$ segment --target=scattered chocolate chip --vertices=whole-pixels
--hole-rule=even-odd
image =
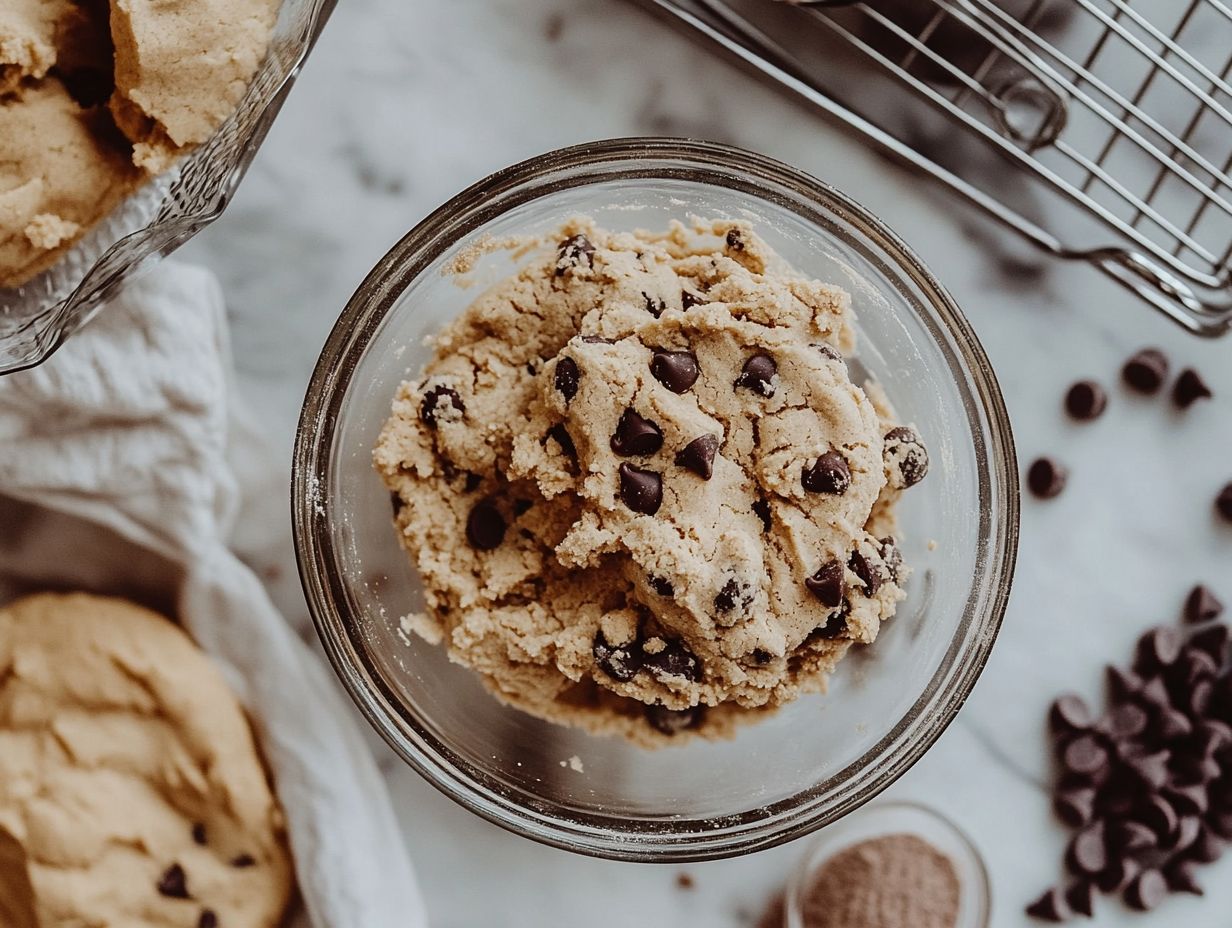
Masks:
[[[756,592],[749,584],[740,582],[735,576],[728,578],[714,598],[714,606],[721,613],[737,613],[743,616],[755,600]]]
[[[1174,663],[1180,655],[1182,644],[1181,636],[1175,628],[1164,626],[1159,626],[1147,632],[1139,639],[1135,664],[1135,668],[1139,673],[1160,671]]]
[[[467,494],[473,492],[482,484],[482,478],[477,474],[468,472],[465,477],[464,490]]]
[[[1201,819],[1195,815],[1179,816],[1176,831],[1163,848],[1174,853],[1179,853],[1188,849],[1198,840],[1201,832]]]
[[[191,835],[194,843],[203,846],[207,844],[207,833],[205,824],[198,822],[191,825]]]
[[[1073,773],[1085,776],[1093,775],[1107,768],[1109,760],[1107,751],[1094,736],[1084,735],[1075,739],[1066,746],[1062,754],[1062,760],[1066,768]]]
[[[763,666],[770,663],[775,657],[770,652],[760,648],[755,648],[752,653],[753,661],[757,664]]]
[[[838,608],[842,603],[845,592],[845,572],[843,563],[835,558],[823,564],[812,576],[805,580],[806,587],[823,605],[832,608]]]
[[[1078,875],[1094,876],[1104,871],[1108,863],[1107,847],[1103,822],[1097,821],[1086,826],[1074,836],[1067,853],[1067,862],[1072,872]]]
[[[695,355],[686,351],[656,351],[651,359],[650,369],[654,378],[675,394],[683,394],[693,386],[699,377],[700,369]]]
[[[1226,521],[1232,522],[1232,482],[1223,487],[1216,498],[1215,503],[1216,509]]]
[[[420,411],[420,420],[430,428],[436,428],[438,421],[448,421],[461,417],[465,412],[465,406],[459,394],[454,390],[442,384],[437,384],[431,388],[424,394]]]
[[[562,453],[575,462],[577,461],[577,452],[576,447],[571,437],[563,423],[558,423],[550,428],[548,432],[548,436],[555,440],[561,449]]]
[[[1196,585],[1187,597],[1184,613],[1186,620],[1192,623],[1200,623],[1214,620],[1222,614],[1224,606],[1221,600],[1205,585]]]
[[[657,678],[669,677],[676,678],[683,678],[691,682],[699,682],[702,677],[702,666],[700,661],[683,641],[676,639],[666,640],[662,649],[654,653],[649,653],[643,649],[642,661],[646,669]]]
[[[1065,893],[1065,899],[1070,909],[1074,914],[1092,918],[1094,910],[1095,886],[1090,881],[1080,880],[1069,887]]]
[[[562,357],[557,363],[554,375],[554,387],[565,398],[566,402],[571,401],[577,393],[580,381],[580,371],[576,362],[571,357]]]
[[[1158,349],[1149,348],[1139,351],[1126,362],[1122,370],[1122,377],[1127,386],[1140,393],[1153,394],[1159,390],[1167,376],[1169,366],[1166,356]]]
[[[1143,687],[1143,681],[1136,673],[1118,668],[1109,664],[1106,669],[1106,676],[1109,694],[1110,698],[1115,701],[1124,700],[1137,695]]]
[[[1178,823],[1178,817],[1169,802],[1160,795],[1152,795],[1147,798],[1144,806],[1139,812],[1139,816],[1142,822],[1153,831],[1160,842],[1166,842],[1172,837],[1176,830]]]
[[[1079,696],[1075,694],[1063,694],[1054,701],[1049,712],[1049,722],[1051,730],[1055,733],[1072,733],[1084,731],[1092,726],[1093,722],[1090,710],[1086,702]]]
[[[607,675],[620,682],[627,682],[635,678],[643,666],[643,656],[640,646],[635,642],[612,646],[600,630],[596,635],[592,645],[592,653],[596,663]]]
[[[156,885],[157,891],[164,897],[180,899],[186,899],[190,898],[187,886],[186,874],[182,866],[177,863],[173,863],[163,872]]]
[[[1142,823],[1132,820],[1121,820],[1110,823],[1108,831],[1109,835],[1109,843],[1114,847],[1125,852],[1140,850],[1157,845],[1158,839],[1154,831]]]
[[[1098,725],[1099,730],[1115,741],[1129,740],[1137,737],[1145,731],[1149,720],[1146,712],[1138,705],[1131,703],[1112,707]]]
[[[706,301],[700,297],[686,290],[682,290],[681,297],[682,309],[686,311],[697,305],[705,305]]]
[[[668,579],[656,576],[651,576],[648,581],[650,586],[658,595],[666,597],[674,596],[675,591],[672,582]]]
[[[1229,630],[1226,625],[1218,624],[1201,630],[1191,635],[1187,643],[1187,647],[1190,652],[1200,652],[1211,659],[1212,664],[1217,667],[1223,664],[1227,656],[1227,648],[1229,641]],[[1208,664],[1208,668],[1213,665]]]
[[[659,474],[653,471],[639,468],[623,462],[619,468],[620,496],[623,503],[631,510],[640,514],[653,515],[659,510],[662,500],[662,480]]]
[[[864,586],[865,595],[870,597],[875,596],[885,579],[880,566],[857,549],[853,551],[848,563],[848,567],[860,580]]]
[[[888,536],[880,540],[880,554],[892,581],[898,582],[903,564],[902,554],[893,537]]]
[[[807,636],[806,641],[810,643],[822,640],[831,640],[843,637],[848,628],[848,616],[850,612],[850,602],[845,599],[837,611],[831,613],[823,624],[817,627]]]
[[[1200,399],[1207,399],[1212,397],[1213,393],[1194,368],[1187,368],[1182,371],[1174,385],[1172,393],[1172,401],[1178,409],[1184,410]]]
[[[1094,788],[1088,787],[1077,788],[1058,791],[1053,800],[1053,808],[1060,819],[1072,827],[1080,827],[1090,822],[1093,816],[1096,792]]]
[[[1214,694],[1214,687],[1212,682],[1208,680],[1200,680],[1192,686],[1184,696],[1182,708],[1195,718],[1203,716],[1207,713]]]
[[[1188,861],[1179,860],[1171,863],[1164,869],[1164,876],[1168,889],[1174,893],[1186,893],[1201,896],[1205,894],[1196,879],[1194,864]]]
[[[655,454],[663,445],[663,433],[656,423],[645,418],[630,407],[624,410],[618,422],[615,432],[610,440],[611,451],[621,456],[641,456]]]
[[[761,521],[763,526],[763,530],[769,531],[772,525],[772,516],[769,502],[763,498],[758,498],[752,502],[751,508]]]
[[[772,397],[775,392],[775,380],[777,376],[777,365],[774,359],[768,354],[760,352],[753,355],[745,361],[741,373],[733,385],[738,388],[747,388],[765,397]]]
[[[1035,460],[1030,466],[1027,472],[1027,484],[1032,494],[1041,499],[1049,499],[1057,496],[1064,490],[1068,476],[1068,470],[1053,458],[1047,457],[1042,457]]]
[[[1123,759],[1124,767],[1139,780],[1151,788],[1158,789],[1168,781],[1170,753],[1167,749],[1150,753],[1126,753]]]
[[[588,237],[580,233],[563,240],[558,247],[557,259],[555,267],[555,276],[559,277],[565,274],[568,270],[582,266],[593,267],[593,258],[595,251],[595,247]]]
[[[1028,905],[1025,910],[1026,914],[1036,919],[1058,923],[1066,921],[1070,916],[1070,910],[1063,893],[1060,889],[1053,887],[1044,892],[1038,899]]]
[[[469,513],[466,526],[466,536],[471,545],[479,550],[488,551],[499,547],[503,540],[506,530],[506,523],[494,500],[489,497],[478,502]]]
[[[251,855],[247,853],[242,853],[231,860],[231,866],[237,869],[245,869],[256,865],[256,859]]]
[[[1139,873],[1143,867],[1134,859],[1129,857],[1119,857],[1113,859],[1106,870],[1095,878],[1095,882],[1100,891],[1106,893],[1115,893],[1124,890]]]
[[[1189,735],[1193,731],[1192,723],[1184,714],[1168,706],[1167,708],[1160,709],[1154,721],[1153,729],[1154,737],[1163,742],[1171,742]]]
[[[642,293],[645,303],[646,310],[657,320],[667,308],[666,303],[663,299],[653,297],[643,291]]]
[[[846,459],[837,450],[830,450],[822,454],[812,465],[803,468],[801,480],[803,488],[808,492],[835,495],[843,495],[851,485],[851,472]]]
[[[892,471],[897,473],[901,484],[904,488],[912,486],[919,482],[928,474],[929,460],[927,450],[918,434],[911,427],[899,426],[889,431],[884,437],[884,456]]]
[[[1089,421],[1097,418],[1105,411],[1107,404],[1107,394],[1099,384],[1090,380],[1076,382],[1068,391],[1065,398],[1065,407],[1070,416],[1081,421]]]
[[[1204,755],[1208,756],[1232,746],[1232,727],[1225,723],[1214,719],[1204,719],[1194,727],[1198,738],[1198,746]]]
[[[644,710],[646,719],[653,728],[666,735],[674,735],[682,731],[699,727],[704,719],[705,707],[700,705],[681,710],[673,710],[660,705],[647,705]]]
[[[1147,708],[1163,709],[1168,707],[1170,698],[1162,677],[1152,677],[1144,681],[1137,694],[1138,701]]]
[[[1213,863],[1221,857],[1225,848],[1224,842],[1217,836],[1213,830],[1205,826],[1200,826],[1199,833],[1187,849],[1187,856],[1191,859],[1201,863]]]
[[[1157,907],[1167,894],[1167,886],[1163,876],[1157,869],[1146,869],[1133,880],[1125,891],[1124,900],[1130,907],[1140,911],[1148,911]]]
[[[745,250],[745,245],[739,229],[733,228],[726,233],[726,245],[731,250],[741,252]]]
[[[532,508],[533,504],[530,500],[518,498],[513,501],[513,509],[515,517],[519,517],[527,512]]]
[[[218,919],[216,914],[213,910],[207,909],[203,909],[198,919],[197,928],[217,928],[218,924]]]
[[[711,435],[702,435],[692,441],[681,451],[675,456],[675,464],[688,470],[707,480],[711,478],[713,471],[713,462],[720,443],[718,437]]]

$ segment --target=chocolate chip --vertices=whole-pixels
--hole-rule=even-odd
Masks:
[[[812,576],[805,580],[806,587],[823,605],[832,608],[838,608],[842,603],[845,592],[845,572],[843,563],[835,558],[823,564]]]
[[[1150,753],[1126,753],[1123,758],[1125,769],[1152,789],[1158,789],[1168,781],[1170,752],[1165,750]]]
[[[405,508],[405,504],[398,493],[390,491],[390,499],[392,511],[395,518],[399,516],[402,510]]]
[[[1108,862],[1107,848],[1103,822],[1095,822],[1081,829],[1073,838],[1067,852],[1067,862],[1072,872],[1079,875],[1095,876],[1106,869]]]
[[[682,351],[656,351],[653,356],[650,365],[651,375],[673,393],[682,394],[689,390],[697,380],[700,372],[696,356],[690,352]]]
[[[198,822],[191,825],[191,837],[196,844],[203,846],[207,844],[207,833],[205,824]]]
[[[231,866],[237,869],[245,869],[256,865],[256,859],[251,855],[247,853],[242,853],[231,860]]]
[[[643,664],[648,671],[659,680],[665,677],[674,678],[683,678],[691,682],[699,682],[702,678],[702,666],[700,661],[683,641],[676,639],[666,640],[663,648],[654,654],[643,650]]]
[[[1194,866],[1191,862],[1181,860],[1170,863],[1164,870],[1164,877],[1169,890],[1174,893],[1186,893],[1200,896],[1204,894],[1202,889],[1196,880]]]
[[[1212,682],[1208,680],[1201,680],[1194,684],[1184,696],[1182,709],[1188,712],[1191,718],[1197,718],[1205,715],[1209,709],[1214,693],[1214,687]]]
[[[733,251],[741,252],[745,250],[745,245],[739,229],[733,228],[728,230],[725,241],[728,248]]]
[[[1175,832],[1178,822],[1178,816],[1168,801],[1159,795],[1152,795],[1147,798],[1143,807],[1138,814],[1142,822],[1153,831],[1159,841],[1164,842],[1170,839]]]
[[[1187,368],[1182,371],[1174,385],[1172,393],[1172,400],[1175,406],[1182,410],[1186,409],[1199,399],[1207,399],[1212,397],[1213,393],[1194,368]]]
[[[672,582],[668,579],[656,576],[651,576],[648,581],[650,586],[658,595],[666,597],[674,596],[675,591]]]
[[[584,266],[593,268],[593,258],[595,251],[595,247],[588,237],[579,233],[566,239],[559,244],[555,269],[555,276],[560,277],[570,269]]]
[[[1205,787],[1199,784],[1175,785],[1166,786],[1163,790],[1163,795],[1179,814],[1198,816],[1205,814],[1209,807],[1209,799]]]
[[[1166,356],[1158,349],[1149,348],[1139,351],[1126,362],[1122,370],[1122,377],[1127,386],[1140,393],[1153,394],[1159,390],[1167,376],[1169,366]]]
[[[1069,887],[1064,894],[1066,902],[1073,913],[1086,917],[1093,917],[1094,910],[1095,887],[1090,881],[1080,880]]]
[[[1093,725],[1091,712],[1086,702],[1079,696],[1075,694],[1063,694],[1054,701],[1049,712],[1049,722],[1051,730],[1055,733],[1072,733],[1086,730]]]
[[[1053,808],[1060,819],[1072,827],[1080,827],[1090,822],[1093,818],[1096,790],[1088,786],[1060,791],[1055,795],[1053,802]]]
[[[681,297],[682,309],[686,311],[697,305],[705,305],[706,301],[700,297],[686,290],[682,290]]]
[[[562,357],[557,363],[554,375],[554,387],[565,398],[566,402],[571,401],[577,393],[580,381],[580,371],[576,362],[571,357]]]
[[[1168,707],[1159,711],[1154,721],[1153,730],[1155,737],[1162,742],[1171,742],[1187,736],[1192,732],[1193,728],[1189,719],[1183,713]]]
[[[714,435],[702,435],[692,441],[681,451],[675,456],[675,464],[692,472],[707,480],[711,478],[713,470],[713,462],[721,441]]]
[[[1067,920],[1071,915],[1068,904],[1061,890],[1054,887],[1044,892],[1038,899],[1028,905],[1025,910],[1027,915],[1040,920],[1059,923]]]
[[[1144,681],[1136,697],[1141,704],[1148,708],[1163,709],[1169,707],[1169,695],[1162,678],[1158,677],[1153,677]]]
[[[464,492],[469,493],[474,492],[482,484],[482,478],[477,474],[468,472],[465,477],[464,488]]]
[[[1135,670],[1142,672],[1160,671],[1174,663],[1180,655],[1182,644],[1181,636],[1176,629],[1168,626],[1161,626],[1148,631],[1138,640]]]
[[[760,648],[755,648],[752,653],[752,658],[755,663],[762,666],[768,664],[774,659],[774,655],[770,652]]]
[[[1223,487],[1216,498],[1215,503],[1216,509],[1226,521],[1232,522],[1232,482]]]
[[[216,914],[213,910],[207,909],[203,909],[198,919],[197,928],[217,928],[218,924],[218,919]]]
[[[903,564],[902,554],[893,537],[888,536],[880,540],[880,554],[892,581],[898,582]]]
[[[1132,703],[1128,703],[1112,707],[1098,725],[1098,729],[1114,740],[1118,741],[1136,738],[1146,730],[1149,720],[1146,712],[1139,706]]]
[[[1065,398],[1065,407],[1068,413],[1074,418],[1081,421],[1089,421],[1099,417],[1106,410],[1107,400],[1107,394],[1099,384],[1090,380],[1076,382],[1068,391]]]
[[[477,549],[485,551],[492,550],[500,546],[503,541],[507,525],[494,500],[490,497],[482,500],[473,507],[468,516],[466,527],[466,536],[471,545]]]
[[[1108,664],[1106,671],[1106,676],[1109,694],[1113,700],[1124,700],[1137,695],[1143,687],[1143,680],[1135,673]]]
[[[421,404],[420,415],[421,421],[430,428],[436,428],[438,421],[450,421],[461,417],[465,411],[465,406],[459,394],[454,390],[442,384],[437,384],[425,393]]]
[[[1169,841],[1164,845],[1164,849],[1177,853],[1187,850],[1198,840],[1201,830],[1201,820],[1196,816],[1178,816],[1177,829]]]
[[[857,549],[852,554],[847,565],[864,585],[866,595],[870,597],[875,596],[885,579],[880,566]]]
[[[1159,842],[1154,830],[1139,822],[1131,820],[1121,820],[1110,823],[1108,832],[1109,842],[1112,846],[1123,851],[1135,851],[1155,846]]]
[[[1211,658],[1212,664],[1216,666],[1222,666],[1227,656],[1227,648],[1229,640],[1229,630],[1226,625],[1218,624],[1201,630],[1191,635],[1187,643],[1187,647],[1191,652],[1196,651],[1200,652]]]
[[[1213,863],[1221,857],[1225,848],[1224,842],[1218,837],[1212,829],[1202,826],[1197,837],[1189,846],[1186,857],[1201,863]]]
[[[1095,882],[1098,888],[1105,893],[1114,893],[1125,889],[1140,872],[1142,867],[1134,858],[1121,857],[1112,859],[1107,869],[1096,877]]]
[[[733,385],[738,388],[747,388],[765,397],[772,397],[775,392],[775,380],[777,376],[777,365],[774,359],[768,354],[760,352],[751,356],[745,361],[741,373]]]
[[[733,576],[728,578],[714,598],[714,606],[721,613],[736,613],[744,615],[755,600],[756,593],[751,585],[740,581]]]
[[[1167,886],[1163,876],[1157,869],[1147,869],[1138,875],[1125,891],[1124,899],[1127,905],[1139,911],[1148,911],[1157,907],[1167,894]]]
[[[550,428],[548,432],[548,436],[555,440],[561,449],[562,453],[575,462],[577,461],[577,452],[576,447],[571,437],[563,423],[558,423]]]
[[[1027,484],[1032,494],[1041,499],[1048,499],[1053,498],[1060,494],[1065,487],[1068,476],[1068,470],[1051,457],[1042,457],[1035,460],[1030,466],[1027,472]]]
[[[771,508],[767,499],[759,498],[753,501],[751,507],[762,523],[764,531],[769,531],[772,525],[772,517]]]
[[[1221,811],[1215,813],[1208,818],[1208,824],[1212,834],[1216,835],[1226,840],[1232,840],[1232,812],[1228,811]]]
[[[619,468],[620,494],[621,500],[631,510],[640,514],[653,515],[659,510],[662,500],[662,480],[659,474],[653,471],[639,468],[623,462]]]
[[[671,736],[685,730],[698,728],[703,723],[705,712],[705,707],[700,705],[681,710],[673,710],[657,704],[646,706],[644,712],[647,720],[651,726],[663,734]]]
[[[666,303],[663,299],[653,297],[643,291],[642,293],[645,303],[646,310],[657,320],[667,308]]]
[[[595,662],[607,675],[620,682],[627,682],[635,678],[643,666],[643,656],[640,646],[635,642],[618,645],[613,645],[608,642],[602,631],[596,634],[592,646],[592,652]]]
[[[1214,620],[1222,614],[1224,606],[1221,600],[1206,585],[1197,585],[1191,591],[1186,600],[1184,612],[1186,620],[1192,623],[1200,623]]]
[[[156,885],[157,891],[164,897],[180,899],[187,899],[191,896],[188,891],[185,870],[177,863],[173,863],[163,872]]]
[[[625,409],[618,422],[615,432],[610,440],[611,451],[621,456],[634,456],[653,455],[663,446],[663,433],[656,423],[643,417],[630,407]]]
[[[844,636],[848,629],[848,617],[850,610],[850,603],[845,598],[839,610],[831,613],[823,624],[812,630],[805,640],[809,643],[824,640],[833,640]]]
[[[904,488],[912,486],[921,481],[928,473],[929,461],[927,450],[918,434],[911,427],[899,426],[889,431],[884,437],[884,456],[892,471],[898,474],[901,484]]]
[[[1062,760],[1066,768],[1074,773],[1085,776],[1093,775],[1107,768],[1109,760],[1107,752],[1094,736],[1084,735],[1075,739],[1063,749]]]
[[[1205,757],[1232,746],[1232,727],[1223,722],[1213,719],[1206,719],[1198,723],[1195,727],[1197,739],[1197,745]]]
[[[830,450],[821,455],[813,464],[803,469],[801,480],[803,488],[808,492],[835,495],[843,495],[851,485],[851,472],[846,460],[838,451]]]
[[[513,509],[515,517],[519,517],[527,512],[533,507],[533,503],[529,500],[518,498],[513,501]]]

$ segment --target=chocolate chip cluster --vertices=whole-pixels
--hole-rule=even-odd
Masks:
[[[1060,770],[1053,797],[1056,814],[1075,830],[1064,861],[1073,881],[1065,888],[1051,888],[1027,908],[1028,915],[1057,923],[1075,915],[1092,915],[1094,893],[1120,893],[1129,907],[1151,910],[1170,892],[1201,893],[1195,867],[1218,859],[1232,835],[1232,676],[1228,672],[1228,627],[1210,623],[1222,610],[1217,598],[1204,587],[1197,587],[1187,603],[1186,617],[1202,626],[1187,635],[1175,626],[1153,628],[1140,638],[1131,669],[1108,668],[1108,710],[1096,719],[1080,696],[1064,695],[1053,703],[1049,720]]]

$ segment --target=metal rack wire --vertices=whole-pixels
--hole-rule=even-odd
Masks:
[[[1127,0],[892,0],[788,4],[762,0],[639,0],[653,10],[721,47],[745,66],[796,93],[896,157],[928,173],[1044,249],[1063,258],[1086,261],[1112,276],[1194,332],[1217,335],[1232,327],[1232,8],[1226,0],[1151,0],[1135,7]]]

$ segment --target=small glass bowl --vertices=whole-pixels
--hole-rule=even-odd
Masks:
[[[970,837],[953,822],[933,809],[913,802],[895,801],[872,804],[825,831],[811,844],[789,882],[785,896],[783,928],[807,928],[803,919],[804,896],[819,869],[838,852],[859,842],[892,834],[907,834],[919,837],[946,855],[954,865],[960,885],[959,912],[954,928],[988,928],[991,905],[991,888],[988,874],[982,858]]]
[[[569,850],[627,861],[686,861],[746,853],[789,840],[838,819],[880,792],[919,759],[957,713],[984,665],[1001,622],[1010,587],[1018,533],[1018,484],[1009,423],[988,359],[952,299],[899,239],[852,199],[780,162],[718,144],[667,139],[602,141],[557,151],[501,171],[461,193],[424,220],[385,256],[352,297],[325,345],[307,391],[294,452],[292,499],[294,536],[302,581],[323,645],[340,678],[370,723],[405,761],[461,805],[517,833]],[[899,611],[872,647],[854,649],[833,678],[829,695],[804,698],[723,742],[690,741],[657,752],[554,725],[502,705],[443,651],[401,631],[399,617],[423,607],[418,575],[395,539],[388,493],[372,468],[371,451],[400,381],[415,376],[432,353],[424,340],[462,312],[482,287],[512,273],[519,265],[507,250],[481,253],[484,240],[550,232],[580,213],[611,229],[658,228],[689,216],[743,218],[798,271],[848,288],[858,317],[859,363],[883,384],[903,421],[919,427],[934,462],[928,478],[905,495],[901,509],[904,558],[916,570]],[[445,270],[474,259],[467,289]]]

